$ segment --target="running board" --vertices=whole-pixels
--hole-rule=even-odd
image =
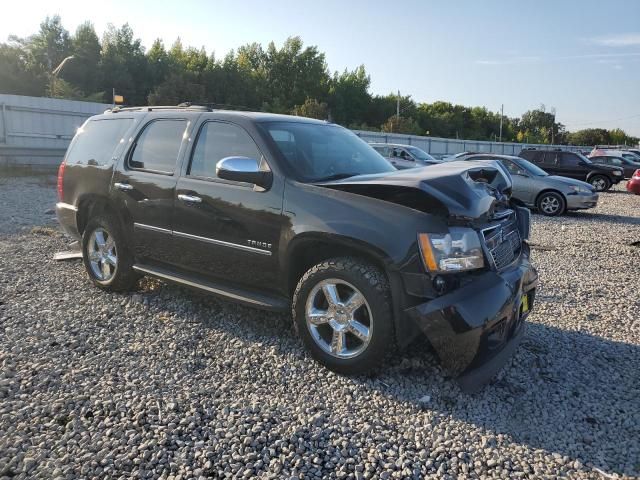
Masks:
[[[255,293],[253,292],[198,279],[194,277],[176,273],[170,270],[152,266],[135,264],[132,268],[141,273],[149,275],[178,284],[198,289],[253,307],[268,310],[285,312],[289,310],[289,305],[287,301],[279,297]]]

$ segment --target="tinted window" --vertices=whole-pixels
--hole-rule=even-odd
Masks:
[[[221,159],[232,156],[240,156],[252,158],[260,161],[262,156],[256,144],[244,129],[236,125],[220,122],[206,122],[201,128],[193,154],[189,174],[195,176],[216,178],[216,165]]]
[[[570,153],[562,153],[557,155],[561,158],[559,158],[559,164],[563,166],[577,166],[580,164],[580,160],[577,155]]]
[[[139,136],[129,161],[129,166],[133,168],[149,170],[167,173],[172,173],[174,172],[180,148],[185,132],[187,125],[187,120],[162,119],[149,123],[144,129],[141,135]]]
[[[133,121],[131,118],[118,118],[116,119],[108,119],[90,120],[77,131],[66,158],[67,164],[105,165],[110,163],[114,152],[117,146],[124,141],[124,135],[130,127]]]

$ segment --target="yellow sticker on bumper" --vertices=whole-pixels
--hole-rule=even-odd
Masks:
[[[523,294],[521,298],[521,313],[523,314],[528,312],[529,310],[529,305],[528,296],[527,294]]]

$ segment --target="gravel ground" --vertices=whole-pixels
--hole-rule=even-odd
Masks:
[[[495,382],[476,395],[465,395],[442,372],[431,353],[418,344],[389,362],[377,376],[344,378],[318,366],[307,356],[294,336],[289,317],[252,310],[147,278],[132,294],[108,294],[91,286],[79,261],[55,263],[51,256],[67,242],[55,229],[23,226],[49,224],[55,193],[48,183],[23,177],[0,185],[0,478],[206,478],[211,477],[328,478],[620,478],[640,475],[640,332],[637,259],[640,249],[629,244],[640,241],[640,200],[620,188],[602,195],[598,209],[555,219],[534,216],[534,259],[540,271],[541,285],[526,340]]]

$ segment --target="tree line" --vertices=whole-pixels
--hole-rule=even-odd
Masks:
[[[124,96],[125,103],[132,105],[176,104],[187,101],[219,107],[284,113],[330,120],[350,128],[366,130],[480,140],[498,140],[501,115],[484,107],[470,107],[447,102],[419,103],[407,95],[371,95],[369,78],[364,65],[331,74],[324,54],[314,46],[305,46],[299,37],[289,37],[279,49],[272,41],[266,48],[257,43],[244,45],[220,58],[202,48],[185,47],[179,39],[168,48],[158,39],[147,51],[127,23],[119,28],[110,25],[101,40],[90,22],[82,23],[73,34],[65,29],[58,15],[43,20],[38,32],[26,38],[10,36],[7,42],[0,43],[0,92],[22,95],[43,96],[110,103],[112,91]],[[570,132],[555,119],[555,112],[542,105],[517,117],[502,116],[502,141],[534,143],[609,144],[634,144],[639,141],[621,130],[589,129]],[[395,114],[399,102],[400,115]]]

